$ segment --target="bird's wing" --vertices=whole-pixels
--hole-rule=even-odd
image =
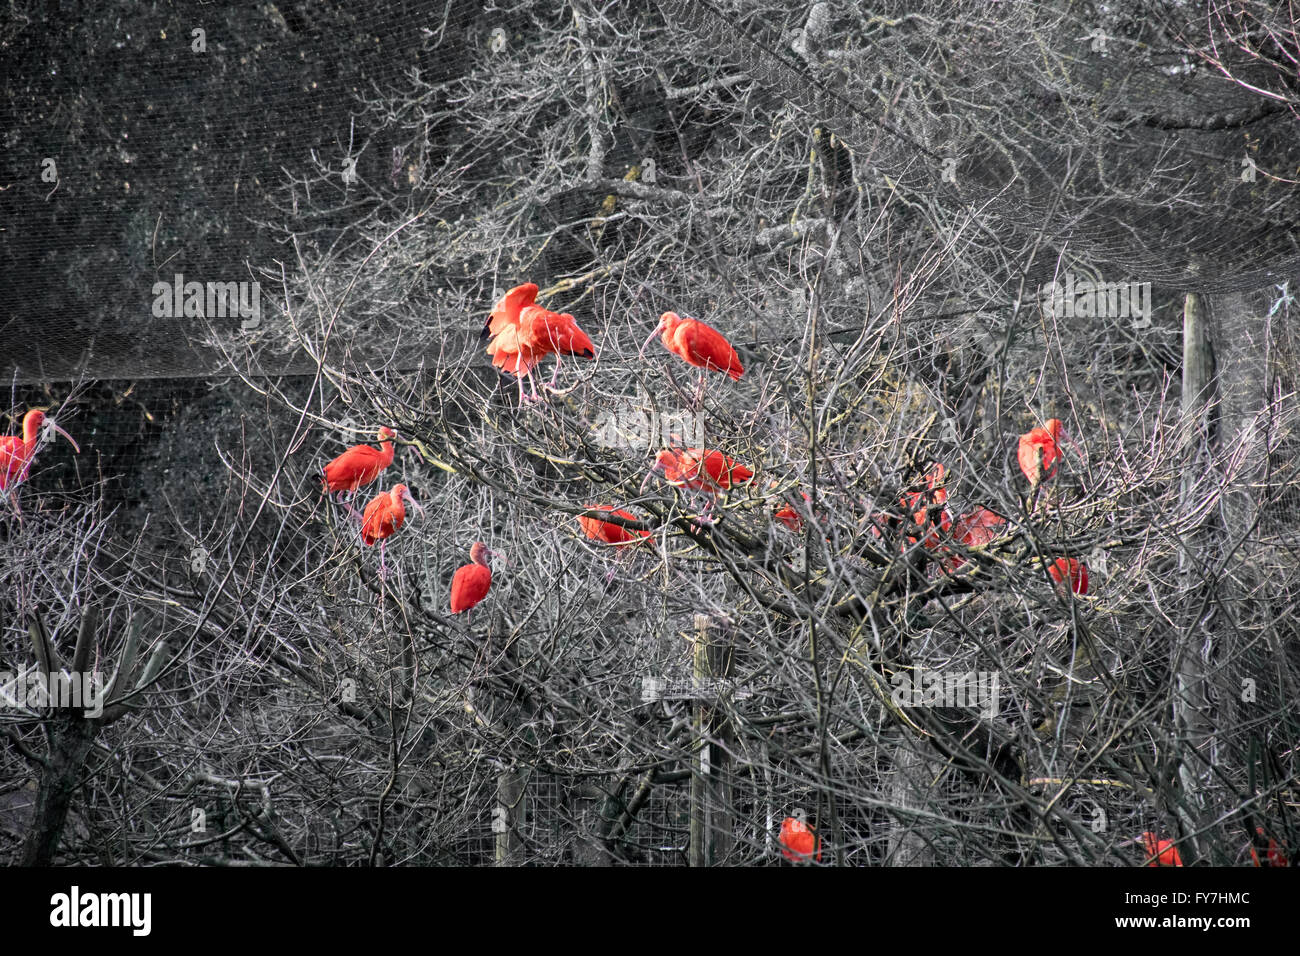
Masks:
[[[694,364],[729,372],[734,369],[739,370],[740,364],[736,353],[725,337],[714,329],[697,321],[689,321],[679,327],[675,338],[685,352],[691,356]]]
[[[495,306],[483,330],[483,337],[490,335],[497,335],[501,330],[510,326],[518,326],[520,321],[520,312],[523,308],[532,304],[538,291],[538,286],[533,283],[525,283],[510,289]]]
[[[551,352],[586,357],[595,357],[594,345],[590,339],[577,325],[573,315],[556,313],[538,306],[531,306],[521,311],[521,333],[539,353],[546,354]]]

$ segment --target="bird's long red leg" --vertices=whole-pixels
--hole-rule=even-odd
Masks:
[[[561,364],[561,356],[559,352],[556,352],[556,363],[552,378],[548,386],[552,391],[558,386],[558,374]]]
[[[385,581],[387,575],[385,557],[385,541],[381,539],[380,544],[381,563],[380,566],[380,577],[381,581]]]
[[[538,391],[537,381],[534,376],[533,369],[530,367],[527,372],[527,375],[531,391],[527,399],[530,403],[539,401],[541,397]]]

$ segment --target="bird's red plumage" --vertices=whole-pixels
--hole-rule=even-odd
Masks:
[[[610,544],[621,545],[635,542],[650,537],[650,532],[629,529],[593,516],[581,515],[577,518],[587,538]],[[588,504],[587,509],[605,511],[612,515],[632,521],[639,520],[634,514],[622,509],[614,509],[608,505]]]
[[[1075,594],[1084,595],[1088,594],[1088,573],[1086,565],[1073,558],[1059,558],[1049,568],[1049,574],[1058,585],[1068,579],[1071,589]]]
[[[735,350],[721,333],[699,320],[679,317],[676,313],[668,312],[661,317],[662,341],[666,348],[693,366],[710,370],[722,371],[737,381],[743,373],[743,367]]]
[[[452,613],[468,611],[484,599],[489,592],[492,580],[492,570],[484,565],[472,563],[459,567],[453,576],[450,599]]]
[[[689,449],[665,449],[656,455],[656,467],[662,470],[665,478],[669,483],[697,490],[712,492],[730,490],[734,485],[746,483],[753,477],[753,471],[719,451],[693,448]]]
[[[517,377],[525,376],[545,355],[554,353],[591,358],[595,356],[594,343],[579,327],[571,314],[555,313],[533,303],[539,287],[527,282],[508,291],[493,309],[485,329],[491,337],[486,349],[496,367]]]
[[[393,460],[394,450],[391,440],[385,440],[379,449],[368,445],[355,445],[323,467],[323,485],[328,492],[355,491],[374,482]],[[381,434],[393,435],[390,429],[382,429]]]
[[[796,862],[807,862],[814,858],[820,863],[821,857],[820,839],[816,837],[812,827],[795,817],[786,817],[782,823],[779,836],[782,854],[786,859]]]
[[[0,493],[25,480],[30,466],[40,443],[41,433],[46,423],[46,415],[42,409],[29,409],[23,419],[21,436],[0,436]],[[67,438],[79,453],[79,447],[69,434],[51,421],[52,428]]]
[[[1145,832],[1142,835],[1144,850],[1149,860],[1147,867],[1165,866],[1172,866],[1179,867],[1183,866],[1178,850],[1171,839],[1159,839],[1155,833]]]
[[[1059,442],[1062,425],[1059,419],[1050,419],[1044,427],[1036,427],[1020,437],[1017,456],[1019,466],[1033,488],[1040,483],[1055,476],[1058,461],[1061,456]]]
[[[379,494],[367,504],[363,514],[362,525],[362,538],[364,543],[369,546],[392,535],[402,527],[405,519],[405,508],[400,489],[405,489],[404,485],[399,485],[392,491]]]

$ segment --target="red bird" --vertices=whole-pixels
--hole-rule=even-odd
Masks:
[[[821,862],[821,840],[814,835],[814,829],[803,821],[795,817],[786,817],[782,822],[779,838],[782,855],[791,862],[807,862],[815,856],[817,862]]]
[[[1266,837],[1263,827],[1257,827],[1256,831],[1261,841],[1267,838],[1268,844],[1266,855],[1267,865],[1271,867],[1288,867],[1288,860],[1277,841],[1271,837]],[[1250,850],[1250,854],[1255,867],[1260,867],[1261,865],[1256,849],[1252,846]]]
[[[396,484],[390,492],[379,494],[367,504],[362,517],[362,539],[365,545],[372,546],[379,541],[381,550],[381,578],[386,576],[386,567],[384,559],[384,549],[385,539],[396,533],[403,525],[406,515],[404,503],[408,502],[423,515],[423,510],[410,493],[408,486],[404,484]]]
[[[1149,867],[1164,866],[1183,866],[1179,853],[1172,840],[1159,840],[1155,834],[1150,832],[1144,832],[1141,836],[1148,861],[1145,865]]]
[[[985,508],[981,507],[972,512],[961,516],[952,527],[953,538],[967,547],[980,547],[987,544],[1004,532],[1000,531],[1006,524],[1006,520]],[[957,570],[966,560],[959,556],[954,556],[949,565],[949,570]]]
[[[1076,594],[1085,596],[1088,592],[1088,574],[1086,565],[1073,558],[1059,558],[1048,569],[1050,575],[1058,585],[1068,578],[1072,591]]]
[[[488,561],[488,556],[499,556],[480,541],[474,543],[470,550],[471,563],[462,566],[454,573],[451,585],[450,604],[453,613],[460,613],[468,611],[483,600],[491,589],[492,573]]]
[[[670,448],[657,452],[655,464],[647,474],[641,485],[642,492],[656,473],[661,473],[669,484],[703,492],[710,498],[699,516],[698,524],[711,523],[710,514],[716,493],[730,490],[733,486],[749,482],[753,476],[753,471],[719,451],[699,448],[685,449]]]
[[[753,477],[753,471],[719,451],[699,448],[685,449],[664,449],[657,453],[655,463],[642,485],[643,490],[655,473],[661,473],[667,482],[673,485],[704,491],[709,494],[730,490],[733,486],[746,483]]]
[[[524,402],[523,379],[527,375],[532,382],[531,370],[548,354],[556,354],[556,369],[549,386],[555,388],[562,355],[595,358],[594,342],[577,326],[573,315],[555,313],[533,303],[539,288],[535,283],[526,283],[509,290],[495,306],[483,330],[484,336],[490,336],[486,351],[493,357],[493,365],[518,379],[521,406]],[[532,398],[538,398],[535,386]]]
[[[391,439],[396,438],[396,432],[387,427],[381,427],[376,435],[382,444],[380,448],[364,445],[353,446],[323,467],[322,487],[328,493],[350,491],[355,491],[374,482],[383,470],[391,464],[394,456],[394,450]]]
[[[586,537],[592,540],[619,546],[639,541],[650,537],[649,531],[631,529],[587,515],[578,515],[577,519]],[[590,510],[607,512],[611,515],[633,521],[641,520],[630,512],[620,509],[616,510],[607,505],[589,504],[585,506]]]
[[[979,547],[987,544],[999,536],[999,531],[1006,523],[1005,519],[981,506],[975,511],[960,517],[953,527],[953,537],[968,547]]]
[[[1061,454],[1060,445],[1062,426],[1060,420],[1055,418],[1047,421],[1045,427],[1036,427],[1019,438],[1018,463],[1029,482],[1032,490],[1036,490],[1041,482],[1054,477]]]
[[[782,507],[775,511],[773,517],[791,531],[796,533],[802,530],[803,524],[802,519],[795,510],[792,504],[786,503]]]
[[[732,380],[739,380],[744,371],[736,352],[724,336],[711,327],[698,320],[690,318],[683,319],[673,312],[665,312],[654,330],[641,348],[640,355],[644,355],[645,350],[656,336],[661,336],[663,346],[697,368],[725,372]]]
[[[30,409],[23,418],[22,436],[0,436],[0,493],[26,480],[27,474],[40,442],[42,429],[47,422],[45,411],[41,409]],[[80,450],[75,440],[50,418],[48,422],[50,428],[68,439],[78,454]]]
[[[949,531],[952,526],[952,516],[946,507],[940,509],[937,524],[930,517],[932,505],[943,506],[947,499],[947,491],[944,485],[946,468],[943,464],[937,463],[923,478],[926,486],[924,491],[904,492],[899,501],[901,508],[911,513],[914,525],[907,526],[912,532],[924,532],[930,529],[923,542],[925,549],[932,549],[939,544],[939,531]],[[882,536],[882,528],[888,526],[893,516],[882,512],[873,515],[871,534],[878,539]],[[914,534],[909,534],[901,548],[904,553],[919,540]]]

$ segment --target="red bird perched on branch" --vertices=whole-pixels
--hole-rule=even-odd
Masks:
[[[805,524],[802,517],[795,508],[792,502],[787,502],[773,513],[773,517],[791,531],[796,533],[802,530]],[[810,501],[809,495],[805,492],[801,492],[803,498],[806,503]]]
[[[655,464],[641,485],[643,490],[653,475],[660,472],[669,484],[707,492],[709,494],[730,490],[733,486],[746,483],[753,477],[753,471],[719,451],[699,448],[683,449],[670,448],[657,452]]]
[[[372,546],[379,541],[381,552],[381,578],[387,575],[384,557],[384,540],[402,528],[406,515],[404,503],[409,503],[423,515],[423,510],[410,493],[408,486],[404,484],[397,484],[388,492],[379,494],[367,504],[362,517],[362,539],[365,545]]]
[[[983,507],[979,507],[973,512],[963,515],[957,519],[952,528],[952,535],[955,540],[967,547],[982,547],[1004,533],[1005,519]],[[966,560],[959,556],[953,556],[948,566],[950,570],[957,570]]]
[[[947,491],[944,485],[946,469],[942,463],[937,463],[922,479],[925,483],[925,491],[904,492],[898,502],[904,511],[911,513],[912,523],[905,523],[906,529],[914,533],[908,535],[901,549],[904,553],[919,540],[914,534],[930,529],[923,542],[925,549],[933,549],[939,542],[939,531],[948,531],[952,526],[952,516],[944,505],[947,499]],[[882,512],[872,515],[871,534],[878,539],[882,536],[882,529],[889,526],[892,516]],[[931,506],[940,506],[937,523],[931,519]]]
[[[322,482],[323,489],[328,493],[350,491],[354,492],[374,482],[383,470],[391,464],[394,454],[392,439],[397,437],[396,432],[388,427],[381,427],[377,433],[378,440],[383,443],[379,449],[368,445],[355,445],[324,466]]]
[[[586,537],[592,540],[620,546],[636,542],[650,537],[649,531],[631,529],[588,515],[578,515],[577,519]],[[633,521],[641,520],[630,512],[620,509],[614,509],[609,505],[587,504],[587,510],[606,512],[610,515]]]
[[[782,855],[791,862],[808,862],[815,857],[817,862],[821,862],[821,840],[815,836],[814,829],[797,817],[786,817],[782,822],[779,838]]]
[[[1266,837],[1263,827],[1257,827],[1256,831],[1262,844],[1263,840],[1267,838],[1268,844],[1265,858],[1269,867],[1288,867],[1288,860],[1277,841],[1271,837]],[[1250,854],[1255,867],[1261,867],[1260,859],[1253,845],[1250,850]]]
[[[735,351],[724,336],[711,327],[696,319],[682,318],[673,312],[665,312],[654,330],[644,343],[639,354],[643,356],[646,348],[656,336],[661,336],[664,347],[688,363],[701,369],[721,371],[734,380],[739,380],[744,370]]]
[[[1071,589],[1076,594],[1085,596],[1088,592],[1088,574],[1086,565],[1073,558],[1060,558],[1048,567],[1049,573],[1057,585],[1068,579]]]
[[[471,563],[462,566],[454,573],[451,585],[450,604],[453,613],[467,612],[486,597],[490,589],[492,581],[492,573],[488,561],[489,556],[499,556],[480,541],[472,545],[470,551]]]
[[[1036,427],[1019,438],[1018,463],[1029,482],[1032,490],[1036,490],[1041,483],[1054,477],[1061,454],[1060,445],[1062,434],[1062,425],[1059,419],[1053,418],[1046,422],[1045,427]]]
[[[66,438],[78,454],[80,450],[75,440],[52,420],[47,418],[44,409],[30,409],[23,418],[21,436],[0,436],[0,493],[25,481],[32,461],[40,444],[42,429],[47,423],[51,429]]]
[[[1153,832],[1144,832],[1141,836],[1148,861],[1145,865],[1149,867],[1164,866],[1183,866],[1179,853],[1172,840],[1160,840]]]
[[[709,516],[715,495],[750,481],[754,475],[752,470],[719,451],[699,448],[684,449],[670,448],[657,453],[655,463],[642,482],[641,491],[645,489],[654,475],[659,472],[669,484],[703,492],[710,497],[698,520],[701,524],[710,522]]]
[[[535,283],[525,283],[509,290],[495,306],[483,330],[484,336],[490,336],[486,351],[493,357],[493,365],[518,379],[521,406],[524,402],[523,379],[526,375],[532,383],[532,369],[548,354],[556,354],[556,368],[548,387],[555,388],[562,355],[595,358],[593,341],[577,325],[573,315],[555,313],[533,303],[539,288]],[[533,399],[539,397],[534,386]]]

